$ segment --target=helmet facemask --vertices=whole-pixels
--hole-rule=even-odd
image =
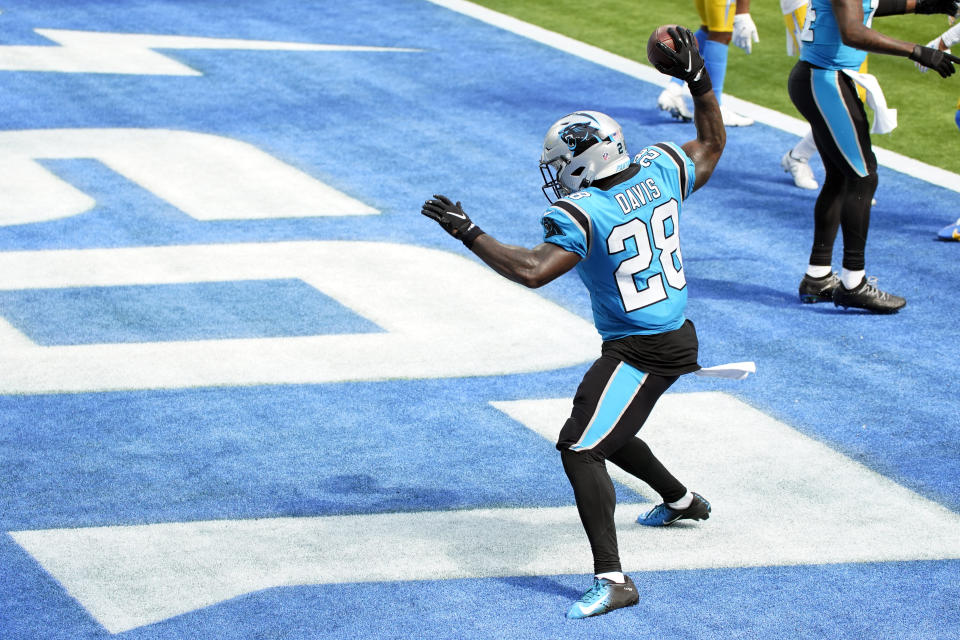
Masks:
[[[545,196],[551,203],[567,195],[571,192],[560,182],[559,176],[567,162],[565,162],[561,157],[549,163],[540,162],[540,169],[544,184],[541,189]],[[551,195],[548,190],[552,191],[553,197]]]

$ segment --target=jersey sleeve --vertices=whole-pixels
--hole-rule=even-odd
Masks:
[[[554,244],[567,251],[578,254],[582,259],[587,257],[590,247],[590,223],[587,214],[580,208],[565,199],[556,202],[543,214],[541,221],[544,231],[544,241]]]
[[[696,175],[694,162],[683,150],[680,146],[670,142],[661,142],[652,146],[662,154],[655,160],[662,173],[676,173],[678,180],[676,184],[677,190],[683,201],[692,193],[695,186],[695,179]]]

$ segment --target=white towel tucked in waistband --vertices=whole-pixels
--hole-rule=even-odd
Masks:
[[[855,83],[865,89],[867,96],[867,105],[873,110],[875,117],[870,133],[883,134],[888,133],[897,127],[897,110],[888,108],[884,95],[876,78],[870,74],[844,69],[843,72],[853,79]]]

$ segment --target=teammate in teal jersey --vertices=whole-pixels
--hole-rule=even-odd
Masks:
[[[649,145],[631,160],[619,125],[610,116],[594,111],[575,112],[552,124],[545,138],[541,160],[545,194],[552,203],[542,218],[545,241],[531,249],[502,244],[475,225],[459,204],[440,194],[424,203],[422,211],[504,277],[529,287],[539,287],[575,268],[590,292],[596,325],[604,340],[600,357],[586,373],[576,393],[570,417],[563,426],[557,444],[593,554],[595,578],[592,586],[567,612],[569,618],[584,618],[638,603],[638,593],[631,579],[622,573],[614,523],[615,491],[605,466],[607,459],[650,485],[664,501],[637,520],[645,526],[665,526],[682,519],[708,519],[711,505],[672,476],[637,434],[659,397],[680,375],[698,370],[698,344],[694,326],[684,315],[687,293],[679,240],[683,201],[709,179],[724,149],[725,135],[721,112],[692,33],[684,28],[670,31],[678,50],[661,47],[673,61],[659,70],[687,82],[693,97],[697,138],[680,146],[669,143]]]
[[[807,269],[798,289],[801,301],[807,303],[831,301],[837,306],[858,308],[877,313],[895,313],[907,303],[905,299],[881,290],[865,274],[865,251],[872,199],[877,186],[877,162],[871,146],[870,126],[856,88],[857,70],[869,52],[907,57],[937,71],[943,78],[953,74],[960,59],[940,50],[891,38],[871,28],[873,17],[908,13],[956,15],[958,8],[957,0],[811,0],[803,31],[800,59],[791,71],[788,88],[792,102],[811,125],[815,142],[824,165],[826,176],[814,209],[814,237]],[[832,270],[832,252],[838,229],[843,233],[843,263],[839,278]],[[877,85],[873,90],[874,104],[882,104],[880,91]],[[882,111],[875,110],[875,128],[882,123]]]

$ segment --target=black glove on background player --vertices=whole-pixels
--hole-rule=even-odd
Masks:
[[[690,30],[679,25],[676,29],[672,27],[668,28],[667,32],[673,40],[676,50],[672,49],[661,41],[657,43],[658,48],[674,63],[667,65],[657,64],[656,68],[662,73],[684,80],[688,85],[692,96],[700,96],[712,90],[712,84],[697,46],[695,37]]]
[[[958,11],[958,0],[916,0],[915,8],[914,10],[916,14],[944,14],[952,16],[956,16]]]
[[[444,195],[434,195],[434,199],[427,200],[422,207],[421,213],[434,220],[446,231],[452,236],[460,240],[470,249],[476,238],[484,233],[479,227],[474,224],[463,210],[459,201],[454,203]]]
[[[916,62],[925,67],[936,70],[944,79],[956,72],[952,64],[960,64],[960,58],[946,52],[935,48],[918,45],[915,45],[913,51],[908,58]]]

